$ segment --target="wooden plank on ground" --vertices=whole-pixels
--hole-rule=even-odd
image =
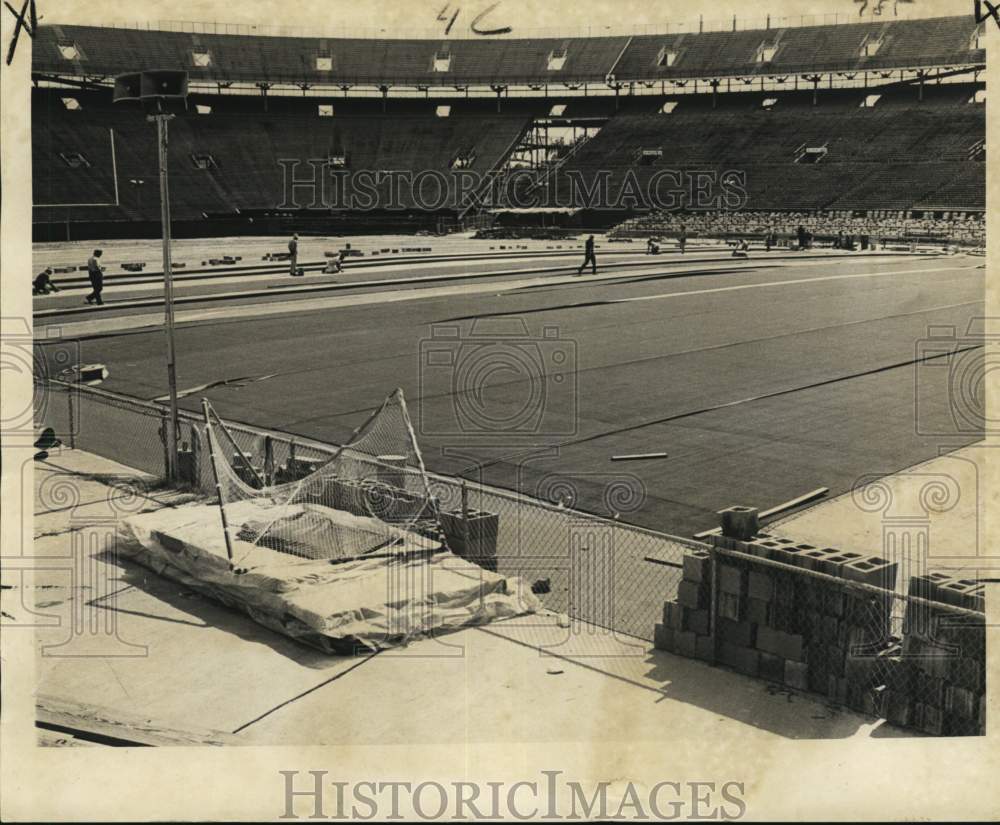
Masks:
[[[759,512],[758,518],[763,519],[772,517],[826,495],[830,489],[826,487],[821,487],[777,505],[765,511]],[[721,532],[721,528],[713,528],[693,535],[694,539],[703,539],[713,535],[719,535]]]
[[[100,747],[99,743],[79,738],[70,733],[49,730],[44,728],[37,728],[37,743],[39,747]]]

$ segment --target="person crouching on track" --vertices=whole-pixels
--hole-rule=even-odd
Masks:
[[[290,256],[289,261],[290,263],[289,274],[293,276],[297,275],[297,262],[298,240],[298,235],[294,233],[288,244],[288,248]]]
[[[352,253],[351,244],[347,243],[345,248],[340,250],[336,257],[330,259],[327,264],[324,270],[324,274],[336,274],[342,272],[346,260]]]
[[[592,274],[596,274],[596,261],[594,243],[594,236],[590,235],[585,243],[585,259],[578,269],[577,276],[581,275],[588,263],[591,265],[592,270]]]
[[[87,264],[89,280],[92,286],[92,292],[85,297],[86,303],[91,304],[103,305],[101,294],[103,290],[103,272],[100,265],[100,259],[103,253],[101,249],[95,249],[92,255],[88,260]]]
[[[51,276],[54,270],[48,266],[44,271],[38,274],[34,279],[32,283],[32,295],[42,295],[60,291],[51,280]]]
[[[749,242],[745,239],[741,239],[734,247],[732,253],[732,257],[746,259],[748,256]]]
[[[660,249],[658,239],[650,237],[647,242],[647,254],[651,254],[654,255],[659,254]]]

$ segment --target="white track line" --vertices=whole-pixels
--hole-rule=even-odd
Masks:
[[[475,294],[496,293],[498,284],[492,282],[412,290],[412,289],[288,301],[277,303],[263,303],[196,309],[176,312],[175,322],[181,323],[248,318],[287,314],[296,310],[307,312]],[[833,275],[693,290],[682,290],[658,295],[619,299],[609,299],[606,303],[625,303],[634,301],[655,300],[752,289],[759,289],[852,279],[889,277],[901,275],[959,271],[978,267],[942,267]],[[49,335],[68,337],[98,334],[150,327],[161,327],[163,322],[162,311],[148,314],[102,318],[86,321],[52,324],[36,328],[36,337]],[[505,291],[538,284],[584,283],[588,280],[607,280],[607,276],[587,276],[556,278],[545,276],[502,284]],[[633,272],[627,277],[634,277],[640,273]]]
[[[608,300],[607,303],[623,303],[644,301],[741,290],[795,285],[807,283],[861,278],[882,277],[889,275],[898,275],[974,269],[978,267],[945,267],[935,268],[903,270],[881,273],[862,273],[835,275],[759,283],[710,288],[698,290],[664,293],[659,295],[643,296]]]

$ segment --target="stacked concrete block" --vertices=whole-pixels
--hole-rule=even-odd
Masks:
[[[322,462],[305,460],[290,456],[285,464],[278,468],[276,472],[275,479],[275,483],[283,483],[298,480],[307,476],[315,472]]]
[[[911,577],[908,593],[930,601],[931,605],[908,603],[904,623],[903,654],[912,675],[906,695],[897,699],[901,704],[908,699],[912,709],[910,725],[930,734],[961,735],[983,735],[985,730],[985,615],[981,620],[948,609],[945,604],[983,612],[985,587],[975,579],[951,578],[937,572]]]
[[[759,531],[758,510],[754,508],[742,506],[733,506],[719,511],[722,532],[723,536],[744,541],[751,541]]]
[[[715,546],[783,564],[781,568],[721,554],[716,557],[714,618],[711,614],[711,561],[706,553],[696,552],[685,557],[677,601],[666,604],[663,623],[656,626],[656,646],[683,655],[711,659],[712,644],[718,661],[742,673],[801,690],[818,693],[860,712],[935,735],[982,733],[985,729],[985,637],[982,623],[959,623],[949,605],[983,612],[985,590],[976,580],[949,578],[940,574],[912,577],[909,594],[941,603],[940,610],[915,611],[916,604],[909,602],[903,638],[891,636],[892,612],[898,565],[884,558],[827,547],[819,547],[760,533],[747,537],[746,516],[731,508],[723,512],[727,533],[710,537]],[[810,575],[805,570],[840,579],[843,583]],[[702,632],[714,625],[715,639]],[[871,589],[851,588],[851,582],[867,585]]]
[[[260,480],[263,476],[263,465],[260,463],[255,463],[253,455],[248,453],[233,452],[231,465],[235,473],[240,480],[249,487],[256,488],[260,488]]]
[[[497,569],[497,551],[499,528],[499,514],[468,507],[464,513],[460,511],[442,511],[439,516],[449,549],[457,555],[495,573]]]
[[[879,663],[881,680],[885,685],[885,698],[882,714],[890,723],[902,727],[917,727],[918,709],[914,694],[914,689],[917,682],[917,672],[912,660],[903,656],[901,646],[895,645],[887,651]]]
[[[753,629],[753,643],[759,655],[756,672],[764,678],[803,690],[819,693],[862,712],[877,714],[886,703],[887,690],[884,679],[880,679],[881,659],[892,649],[889,637],[891,598],[887,591],[894,587],[897,566],[882,558],[829,547],[820,547],[777,536],[759,533],[750,539],[724,535],[713,537],[714,544],[789,566],[785,570],[747,562],[746,589],[738,618]],[[886,597],[852,591],[842,585],[795,573],[794,567],[887,589]],[[732,598],[719,593],[719,629],[732,635],[735,629],[725,623],[734,604]],[[731,659],[736,667],[736,650],[720,647],[720,660]],[[959,694],[956,703],[967,702],[965,697]]]
[[[718,563],[717,624],[719,644],[719,661],[745,675],[758,676],[760,671],[760,652],[756,646],[758,623],[750,616],[749,587],[749,571],[745,565],[721,559]],[[754,614],[759,620],[761,612],[766,612],[766,601],[757,598],[754,608]]]
[[[697,550],[685,555],[682,567],[683,577],[678,587],[677,600],[665,602],[662,623],[657,624],[654,630],[654,647],[688,657],[711,661],[715,659],[715,648],[711,632],[711,556],[706,552]]]

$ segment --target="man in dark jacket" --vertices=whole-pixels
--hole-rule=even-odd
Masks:
[[[589,263],[592,269],[592,274],[596,274],[596,260],[594,248],[594,236],[590,235],[585,243],[585,258],[578,270],[577,275],[581,275],[583,270],[587,265]]]
[[[292,238],[288,244],[288,248],[290,255],[290,267],[289,274],[293,276],[297,275],[297,262],[298,240],[297,234],[293,234]]]
[[[102,249],[95,249],[92,256],[89,258],[87,263],[89,280],[92,286],[92,292],[86,296],[86,303],[91,304],[103,305],[103,301],[101,295],[103,288],[103,272],[100,266],[100,259],[102,255]]]

